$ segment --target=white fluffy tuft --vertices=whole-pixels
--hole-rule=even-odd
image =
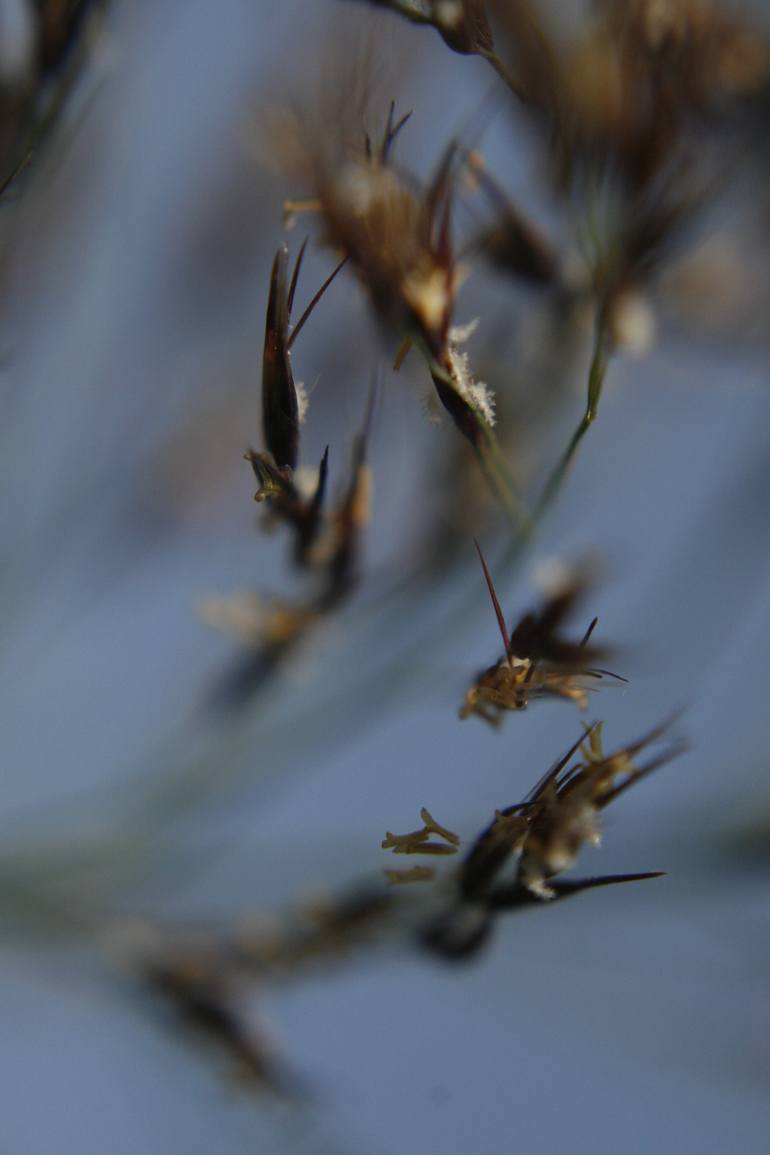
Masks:
[[[491,427],[495,424],[495,406],[494,395],[485,383],[474,380],[469,365],[468,355],[460,350],[460,345],[466,341],[476,329],[478,321],[473,319],[468,325],[451,328],[449,335],[448,355],[452,379],[458,393],[478,412]]]

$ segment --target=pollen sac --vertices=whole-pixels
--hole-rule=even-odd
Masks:
[[[295,470],[298,461],[300,420],[298,398],[292,370],[289,349],[289,294],[287,269],[288,255],[286,247],[282,246],[277,252],[273,263],[267,312],[263,358],[262,387],[263,431],[266,445],[279,469]]]
[[[395,854],[411,854],[440,856],[456,854],[461,840],[457,834],[438,823],[426,808],[422,808],[420,814],[423,821],[423,828],[398,836],[388,830],[381,844],[383,849],[390,849]],[[430,841],[431,835],[438,836],[442,841]]]

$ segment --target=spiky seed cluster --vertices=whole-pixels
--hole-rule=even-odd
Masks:
[[[723,120],[729,102],[757,94],[768,75],[768,44],[765,36],[705,0],[637,0],[619,5],[606,0],[595,6],[594,18],[584,21],[568,40],[556,36],[540,7],[523,0],[492,0],[508,59],[529,107],[546,118],[564,163],[562,175],[574,175],[577,165],[599,162],[619,174],[629,188],[638,188],[661,172],[685,136],[693,130],[695,114],[713,124]]]
[[[360,149],[344,149],[340,157],[332,151],[331,159],[321,147],[309,145],[306,178],[312,183],[313,195],[309,202],[320,214],[322,237],[327,245],[347,260],[367,293],[378,318],[401,337],[417,344],[427,359],[437,397],[465,437],[479,450],[494,419],[492,398],[485,386],[473,379],[453,326],[456,297],[465,272],[454,255],[451,221],[454,177],[459,162],[457,149],[450,144],[430,180],[423,186],[402,172],[392,161],[393,144],[409,116],[396,120],[392,103],[383,136],[376,146],[362,134]]]
[[[488,568],[480,548],[476,545],[504,646],[504,655],[500,660],[482,672],[467,692],[459,716],[464,719],[474,714],[494,726],[500,725],[504,712],[524,710],[532,700],[549,697],[570,700],[581,709],[587,709],[589,692],[606,676],[623,681],[619,676],[595,665],[607,652],[589,644],[596,622],[595,618],[580,641],[569,641],[560,635],[561,626],[585,593],[586,579],[577,573],[537,611],[528,613],[521,618],[510,635]]]
[[[592,212],[597,189],[603,189],[603,234],[589,260],[593,291],[610,329],[619,337],[623,330],[612,323],[616,306],[621,309],[627,294],[644,290],[666,251],[682,241],[687,226],[724,178],[724,164],[744,127],[751,131],[752,111],[770,77],[770,44],[765,33],[750,28],[708,0],[637,0],[623,5],[604,0],[571,40],[559,40],[537,7],[526,0],[493,0],[510,69],[547,142],[559,194],[572,201],[578,195]],[[741,122],[734,115],[740,108],[745,114]]]
[[[265,329],[262,366],[262,425],[267,454],[249,450],[245,457],[250,461],[259,485],[254,500],[268,502],[273,513],[291,527],[295,541],[295,561],[301,566],[312,566],[314,548],[323,527],[323,511],[328,475],[328,449],[324,452],[318,471],[311,476],[297,474],[300,440],[300,428],[308,404],[304,389],[295,382],[291,360],[291,346],[310,315],[342,266],[338,265],[316,293],[296,326],[291,327],[291,313],[306,244],[300,250],[290,282],[288,278],[288,253],[285,246],[281,246],[275,256],[271,275]]]
[[[668,722],[626,746],[606,755],[603,749],[600,723],[587,729],[539,781],[524,801],[496,811],[492,821],[477,837],[454,877],[455,893],[446,911],[426,928],[423,940],[430,948],[448,957],[462,957],[477,948],[490,932],[495,912],[517,908],[535,902],[558,899],[598,886],[656,877],[658,872],[563,881],[557,877],[573,866],[583,845],[599,845],[601,812],[627,789],[679,754],[681,747],[670,745],[640,764],[636,759],[650,746],[660,741],[667,729]]]
[[[292,327],[291,312],[306,243],[302,246],[289,282],[287,250],[283,245],[274,257],[266,317],[262,372],[262,408],[265,451],[248,450],[244,457],[250,462],[258,483],[255,501],[266,504],[272,518],[285,524],[292,531],[294,563],[311,574],[316,590],[303,601],[292,602],[283,597],[266,600],[254,593],[226,599],[207,599],[200,608],[206,622],[236,636],[251,652],[226,682],[222,704],[237,705],[263,682],[279,661],[328,613],[343,601],[355,583],[361,533],[368,519],[371,480],[366,456],[374,397],[372,390],[362,429],[354,439],[350,475],[337,503],[327,510],[329,449],[325,449],[317,472],[299,467],[300,429],[305,404],[303,391],[294,380],[290,347],[345,261],[340,262],[315,294],[299,321]]]
[[[422,199],[397,171],[376,156],[351,160],[340,174],[321,188],[320,196],[328,244],[346,254],[365,285],[377,311],[386,322],[399,331],[418,331],[433,352],[439,352],[444,341],[457,283],[458,271],[450,262],[440,237],[441,223],[438,216],[444,191],[438,187]]]
[[[601,812],[626,790],[672,758],[679,750],[670,744],[640,763],[641,754],[665,735],[667,723],[608,755],[604,752],[600,724],[589,727],[539,781],[523,802],[495,811],[493,821],[477,836],[451,880],[447,905],[439,917],[419,918],[418,938],[424,947],[446,959],[466,958],[488,939],[498,914],[545,901],[560,900],[589,889],[658,877],[660,872],[603,876],[567,881],[557,877],[573,865],[583,844],[598,845]],[[156,943],[149,957],[142,958],[141,970],[145,983],[172,1003],[189,1026],[229,1054],[258,1085],[284,1093],[297,1087],[278,1063],[273,1049],[245,1016],[240,995],[244,981],[291,974],[339,957],[381,936],[404,905],[382,890],[352,891],[341,900],[306,903],[282,923],[271,920],[244,925],[231,938],[197,937],[190,946]],[[386,834],[381,846],[398,854],[453,855],[459,848],[460,836],[437,822],[426,808],[421,809],[422,828],[403,835]],[[385,870],[388,886],[430,881],[436,876],[432,867],[417,866],[404,870]]]
[[[541,5],[522,0],[376,0],[414,23],[434,27],[452,50],[484,56],[530,118],[549,157],[556,190],[574,221],[576,201],[587,218],[575,239],[586,258],[588,282],[609,341],[621,346],[629,327],[614,315],[645,290],[664,252],[682,239],[687,224],[724,179],[725,141],[734,149],[736,136],[764,118],[764,96],[770,76],[770,43],[766,34],[707,0],[631,0],[627,3],[602,0],[569,38],[557,35]],[[478,237],[476,248],[498,265],[528,280],[557,284],[560,276],[550,243],[482,170],[475,175],[497,209],[495,222]],[[647,347],[633,330],[630,345]],[[593,202],[599,194],[603,200],[601,218]],[[601,234],[589,222],[601,219]],[[490,16],[498,29],[493,42]]]
[[[634,759],[647,747],[661,738],[666,727],[658,727],[635,742],[608,755],[603,750],[601,725],[596,725],[587,732],[587,742],[581,742],[578,760],[569,765],[571,757],[551,770],[528,798],[522,813],[526,821],[526,828],[514,848],[518,855],[518,883],[539,897],[549,899],[557,893],[548,882],[574,865],[583,844],[598,846],[601,840],[600,812],[629,787],[671,758],[674,752],[672,748],[639,766]]]
[[[303,243],[289,284],[287,270],[288,254],[284,245],[277,251],[272,270],[266,320],[262,380],[263,433],[268,453],[249,450],[246,457],[252,466],[259,485],[254,500],[268,503],[274,516],[288,524],[294,534],[295,560],[300,567],[323,571],[325,587],[318,600],[317,610],[327,608],[345,594],[352,580],[358,534],[367,521],[370,480],[365,458],[371,410],[371,401],[362,431],[355,438],[352,466],[348,484],[336,509],[325,515],[329,451],[324,452],[317,473],[298,470],[300,427],[306,405],[305,395],[294,379],[290,354],[291,345],[345,261],[338,264],[310,302],[299,322],[291,329],[290,317],[305,247]]]

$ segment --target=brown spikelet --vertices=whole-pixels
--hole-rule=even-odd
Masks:
[[[468,691],[460,711],[461,719],[475,714],[494,726],[500,725],[504,711],[522,711],[530,702],[539,698],[554,697],[572,701],[582,709],[587,709],[589,693],[606,677],[624,681],[620,676],[594,664],[608,652],[589,644],[598,619],[594,618],[580,641],[569,641],[560,634],[562,624],[585,594],[588,584],[585,575],[575,574],[550,596],[539,610],[526,613],[509,634],[491,576],[480,548],[476,545],[504,647],[504,657],[480,674]]]
[[[262,370],[262,401],[263,433],[266,445],[279,469],[293,471],[297,465],[299,445],[299,409],[289,350],[289,311],[302,256],[300,252],[290,290],[287,280],[288,249],[282,245],[275,254],[272,270],[266,320]]]

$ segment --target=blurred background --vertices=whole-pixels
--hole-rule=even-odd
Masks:
[[[427,372],[413,354],[398,375],[354,278],[343,273],[307,325],[292,360],[311,397],[302,453],[312,463],[330,443],[333,487],[341,485],[374,370],[382,374],[371,439],[373,498],[356,595],[234,708],[218,709],[218,689],[243,656],[237,643],[200,619],[206,599],[297,590],[283,535],[261,529],[245,448],[260,441],[260,361],[270,262],[283,237],[296,253],[306,221],[284,233],[282,204],[294,191],[265,145],[264,115],[302,92],[333,47],[372,51],[383,93],[414,113],[398,144],[404,164],[425,177],[453,133],[466,130],[498,179],[546,227],[558,228],[532,132],[499,97],[484,61],[453,55],[434,33],[353,3],[188,2],[107,6],[55,125],[27,171],[3,196],[0,337],[2,503],[0,923],[0,1148],[14,1155],[317,1151],[465,1155],[767,1151],[770,1017],[768,978],[770,527],[767,149],[749,155],[744,176],[712,205],[644,302],[656,329],[650,349],[613,358],[601,409],[562,495],[517,569],[499,566],[498,593],[512,617],[531,605],[543,563],[597,556],[605,576],[594,596],[602,636],[621,647],[615,666],[631,680],[591,700],[611,747],[630,741],[679,707],[690,751],[612,808],[601,852],[586,851],[585,873],[665,869],[664,880],[592,894],[502,920],[487,951],[455,970],[412,952],[380,951],[258,991],[253,1010],[311,1090],[302,1102],[283,1102],[239,1084],[112,964],[110,928],[140,918],[165,926],[218,925],[379,874],[384,830],[412,829],[421,805],[470,839],[496,808],[518,799],[576,735],[579,716],[568,703],[537,703],[496,732],[456,713],[471,678],[498,653],[499,639],[470,538],[479,532],[493,565],[507,527],[488,507],[454,428],[426,420]],[[497,392],[501,437],[525,485],[555,458],[580,414],[590,351],[590,316],[559,327],[544,295],[482,270],[461,289],[458,322],[483,318],[468,347],[472,364]],[[9,92],[25,49],[25,6],[0,3],[0,55]],[[311,244],[297,297],[304,303],[333,265],[331,256]],[[583,15],[578,3],[558,10],[567,25]]]

